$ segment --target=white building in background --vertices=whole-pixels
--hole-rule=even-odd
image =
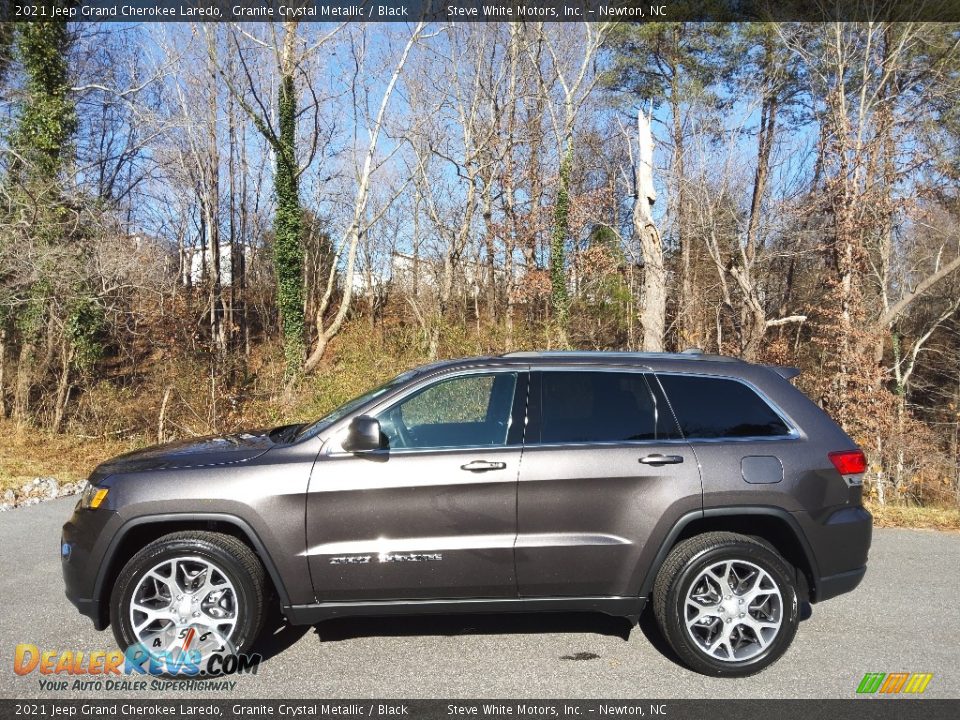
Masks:
[[[415,279],[418,288],[434,288],[437,284],[437,276],[441,268],[440,264],[435,264],[422,258],[418,260],[412,255],[396,252],[392,254],[390,274],[392,282],[404,291],[412,291]]]
[[[190,254],[190,280],[192,284],[197,285],[203,281],[204,268],[205,260],[208,272],[212,265],[213,255],[212,248],[207,248],[202,254],[198,247],[186,251]],[[219,244],[220,282],[222,287],[232,287],[233,274],[231,246],[228,242]],[[249,267],[251,256],[250,248],[243,245],[242,250],[244,263]]]
[[[410,254],[395,252],[391,255],[389,268],[374,272],[370,280],[375,287],[383,287],[388,284],[403,292],[412,292],[415,286],[419,291],[436,289],[443,271],[442,262],[432,258],[416,258]],[[465,286],[477,293],[485,280],[487,268],[484,264],[473,260],[460,261],[453,284],[461,289]],[[367,275],[361,270],[354,270],[352,285],[354,293],[363,294],[367,289]],[[520,282],[525,272],[525,266],[521,263],[515,263],[512,268],[514,282]],[[504,280],[507,272],[499,264],[495,269],[495,281],[501,284]]]

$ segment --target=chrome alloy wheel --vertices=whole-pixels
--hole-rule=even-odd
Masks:
[[[201,557],[187,556],[162,561],[145,573],[134,589],[129,608],[130,622],[135,636],[150,654],[165,654],[176,657],[185,652],[199,652],[201,658],[226,650],[237,622],[239,609],[237,592],[226,573],[215,564]]]
[[[738,662],[754,658],[768,648],[780,630],[784,611],[782,593],[771,575],[754,563],[742,560],[729,560],[715,563],[700,572],[690,587],[684,602],[684,623],[688,634],[700,650],[713,658],[728,662]]]

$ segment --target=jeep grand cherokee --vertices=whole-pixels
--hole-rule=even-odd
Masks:
[[[800,602],[816,603],[854,589],[864,575],[873,524],[861,501],[865,456],[837,425],[789,381],[797,371],[698,354],[545,352],[440,362],[407,372],[312,423],[164,445],[120,456],[97,467],[64,532],[61,553],[67,596],[100,630],[111,624],[120,647],[141,646],[155,653],[212,653],[228,643],[239,652],[255,642],[268,600],[275,597],[289,622],[302,625],[344,615],[582,610],[623,616],[635,622],[649,603],[667,641],[689,667],[711,675],[742,676],[760,671],[786,652],[798,627]]]

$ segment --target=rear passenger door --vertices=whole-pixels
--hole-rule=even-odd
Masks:
[[[696,454],[703,470],[704,506],[711,507],[743,504],[789,506],[791,498],[784,496],[784,456],[796,451],[799,434],[781,411],[758,389],[741,379],[719,376],[658,372],[657,376],[684,435]],[[843,504],[845,488],[839,487],[841,494],[836,498],[821,497],[816,500],[822,505]],[[823,484],[824,491],[832,485]]]
[[[701,506],[700,476],[695,456],[682,438],[659,387],[640,369],[559,368],[531,373],[529,417],[518,488],[518,531],[515,554],[519,592],[523,597],[588,596],[630,596],[639,592],[639,568],[651,561],[658,548],[647,545],[651,536],[660,537],[665,530],[661,525]]]

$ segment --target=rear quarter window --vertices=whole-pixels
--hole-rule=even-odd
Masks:
[[[746,384],[730,379],[681,375],[657,374],[685,437],[689,439],[700,439],[786,436],[790,434],[790,428],[762,397]]]

